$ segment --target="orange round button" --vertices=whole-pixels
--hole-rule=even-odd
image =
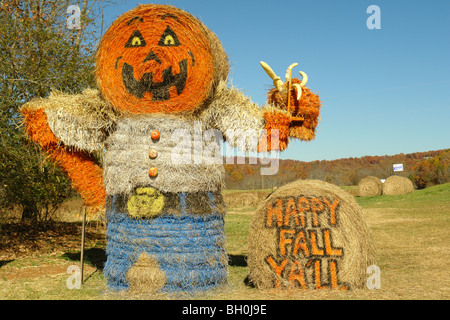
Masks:
[[[157,168],[153,167],[149,169],[148,173],[150,177],[156,177],[158,174],[158,172]]]
[[[150,134],[152,139],[155,140],[156,140],[160,138],[160,132],[156,130],[152,130]]]
[[[152,159],[154,159],[158,156],[158,152],[154,149],[151,149],[149,153],[149,157]]]

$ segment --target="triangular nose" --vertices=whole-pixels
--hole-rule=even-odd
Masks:
[[[161,64],[161,61],[156,54],[152,51],[146,56],[146,57],[143,62],[144,63],[150,60],[154,60],[160,64]]]

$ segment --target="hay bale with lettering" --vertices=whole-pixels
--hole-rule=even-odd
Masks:
[[[367,267],[374,264],[374,251],[369,232],[360,207],[351,195],[334,185],[319,180],[299,180],[281,187],[273,193],[258,207],[250,228],[248,253],[249,279],[258,288],[265,289],[274,288],[327,289],[345,290],[364,287]]]
[[[362,179],[361,179],[359,183],[358,184],[358,196],[362,197],[377,196],[382,194],[382,184],[380,179],[376,177],[372,176],[368,176]]]
[[[383,185],[382,192],[385,195],[400,195],[407,194],[413,192],[414,188],[413,184],[410,179],[407,178],[402,176],[391,176],[389,177],[388,177]]]

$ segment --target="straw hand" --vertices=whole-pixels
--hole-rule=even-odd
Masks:
[[[302,71],[299,72],[302,78],[302,80],[296,78],[292,78],[292,69],[299,64],[298,63],[294,63],[289,66],[286,71],[285,78],[285,82],[282,81],[280,77],[275,74],[275,73],[267,63],[261,61],[260,63],[263,68],[272,80],[275,88],[270,92],[270,96],[275,97],[269,101],[276,106],[289,112],[294,115],[296,112],[294,111],[295,107],[302,98],[302,93],[307,82],[308,78],[306,74]],[[303,120],[303,118],[293,116],[291,121],[299,120]]]

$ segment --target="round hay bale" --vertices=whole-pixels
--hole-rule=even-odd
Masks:
[[[382,194],[382,184],[380,179],[376,177],[372,176],[368,176],[362,179],[361,179],[359,183],[358,184],[358,196],[362,197],[377,196]]]
[[[258,288],[264,289],[275,288],[328,289],[346,290],[363,287],[367,278],[366,268],[374,263],[374,251],[369,232],[360,207],[351,195],[334,185],[319,180],[299,180],[281,187],[259,205],[250,227],[248,256],[249,276],[251,282]]]
[[[224,195],[224,200],[227,206],[230,207],[254,206],[256,206],[263,200],[268,196],[268,192],[264,191],[250,191],[246,192],[238,191],[230,193]]]
[[[405,177],[401,176],[392,176],[388,177],[383,185],[382,189],[382,193],[385,195],[399,195],[411,193],[414,189],[413,182],[412,184],[411,180]]]
[[[257,197],[254,193],[244,192],[233,192],[235,193],[225,195],[225,201],[227,206],[230,207],[235,207],[248,206],[255,205],[257,202]]]

